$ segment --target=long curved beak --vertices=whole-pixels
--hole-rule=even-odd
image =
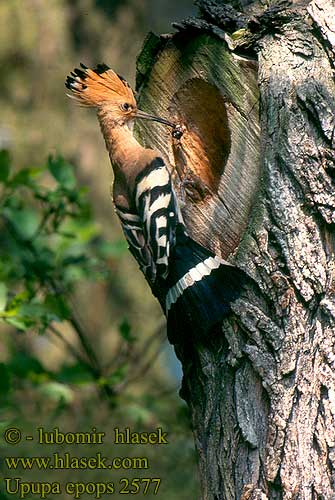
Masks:
[[[145,119],[153,121],[159,122],[173,128],[177,127],[175,126],[177,125],[163,118],[157,117],[146,113],[140,110],[138,110],[135,116],[135,118]]]

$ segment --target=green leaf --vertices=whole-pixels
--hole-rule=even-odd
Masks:
[[[67,365],[63,366],[61,370],[58,372],[57,377],[58,381],[67,383],[71,384],[82,385],[92,383],[94,380],[92,375],[82,364],[78,363],[74,365]]]
[[[73,171],[73,167],[68,163],[61,157],[54,158],[50,156],[48,160],[48,168],[50,172],[57,182],[61,185],[68,189],[73,189],[76,185],[76,180]]]
[[[43,303],[35,299],[15,305],[13,308],[11,303],[6,312],[2,314],[3,320],[21,330],[26,330],[32,327],[38,328],[42,334],[51,321],[62,321],[68,319],[70,312],[62,296],[56,296],[48,295]]]
[[[10,170],[10,156],[8,151],[6,150],[0,150],[0,182],[5,183],[6,183],[7,180],[9,176]]]
[[[49,382],[42,384],[38,391],[44,396],[48,398],[57,402],[61,401],[67,403],[71,403],[74,398],[74,394],[71,388],[63,384],[56,382]]]
[[[48,310],[42,303],[32,301],[32,302],[25,303],[20,307],[18,316],[20,316],[23,318],[29,318],[29,319],[32,323],[42,318],[47,314]]]
[[[25,168],[20,170],[10,181],[10,185],[13,187],[17,187],[22,185],[25,186],[35,187],[36,178],[40,175],[43,170],[42,168],[33,167],[31,168]]]
[[[151,412],[146,408],[143,406],[138,405],[134,404],[128,404],[126,408],[125,406],[124,412],[127,416],[129,418],[135,422],[139,425],[147,424],[148,422],[152,421],[153,416]]]
[[[18,307],[24,303],[29,299],[30,295],[27,289],[23,291],[15,295],[11,300],[8,306],[8,312],[9,312],[13,311],[13,313],[17,313]]]
[[[98,248],[97,248],[103,258],[116,257],[116,258],[122,256],[127,250],[127,243],[125,239],[124,238],[114,242],[102,241],[97,244]]]
[[[12,224],[21,237],[27,240],[32,238],[39,226],[41,220],[41,216],[33,209],[29,208],[23,208],[21,209],[6,207],[3,212],[7,218]]]
[[[131,326],[127,319],[124,319],[119,326],[119,332],[121,337],[126,341],[130,343],[132,343],[136,340],[136,336],[132,335],[131,332]]]
[[[6,283],[0,283],[0,312],[4,311],[7,303],[7,286],[4,284]]]
[[[11,386],[10,373],[7,366],[3,363],[0,363],[0,397],[3,397],[7,395],[10,390]]]
[[[5,318],[6,323],[11,324],[9,325],[13,326],[19,330],[24,331],[28,330],[31,327],[32,323],[30,319],[26,318],[13,317],[11,318]]]
[[[70,311],[63,297],[59,295],[58,296],[54,295],[47,295],[44,303],[45,311],[49,313],[54,319],[60,321],[68,319],[70,315]]]
[[[33,357],[26,353],[19,352],[15,352],[12,356],[8,365],[9,370],[16,376],[20,378],[24,379],[28,378],[28,375],[32,373],[40,374],[45,373],[45,371],[42,365],[39,360]]]
[[[84,279],[88,276],[86,270],[81,267],[73,265],[74,266],[70,265],[65,268],[63,272],[63,276],[64,280],[67,284],[70,284]]]
[[[115,370],[114,372],[104,379],[100,380],[101,385],[105,384],[106,383],[113,386],[113,385],[121,383],[125,378],[127,374],[129,368],[128,364],[125,363]]]

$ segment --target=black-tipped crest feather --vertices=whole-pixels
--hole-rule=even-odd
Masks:
[[[79,76],[81,79],[85,80],[87,77],[87,73],[86,73],[80,69],[76,68],[74,70],[75,75]]]
[[[101,64],[97,64],[96,68],[92,70],[96,73],[96,74],[101,75],[101,74],[106,72],[106,71],[110,70],[110,67],[104,63],[99,63]]]

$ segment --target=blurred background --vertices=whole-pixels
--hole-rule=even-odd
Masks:
[[[69,72],[81,62],[89,66],[104,62],[121,74],[134,86],[136,57],[148,32],[167,33],[172,31],[171,23],[196,13],[191,0],[0,0],[0,151],[0,413],[0,431],[15,423],[27,433],[42,425],[50,429],[57,426],[66,431],[84,431],[94,427],[107,433],[116,426],[130,428],[136,431],[154,430],[159,425],[169,433],[169,444],[165,446],[130,447],[124,454],[149,457],[151,477],[162,477],[162,484],[158,497],[163,500],[196,498],[198,490],[196,463],[190,422],[186,407],[178,395],[182,373],[174,353],[165,340],[165,326],[161,312],[135,262],[127,250],[110,198],[112,172],[94,111],[75,107],[65,94],[64,80]],[[16,455],[36,455],[36,449],[26,443],[15,450]],[[91,471],[90,480],[106,480],[99,471]],[[25,473],[30,480],[42,480],[40,472]],[[55,472],[52,480],[66,481],[66,475]],[[2,445],[1,457],[14,450]],[[138,471],[127,471],[126,477],[138,477]],[[1,461],[1,472],[7,474]],[[6,498],[2,490],[0,498]]]

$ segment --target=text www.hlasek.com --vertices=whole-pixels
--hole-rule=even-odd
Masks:
[[[126,469],[148,469],[149,467],[147,458],[143,457],[115,457],[109,460],[99,452],[92,457],[79,457],[71,456],[69,452],[62,455],[56,452],[50,456],[30,457],[6,457],[5,462],[8,469],[13,470],[21,469],[26,470],[39,469],[37,470],[58,469],[69,469],[80,470],[87,469],[91,470],[96,469],[109,469],[113,470]]]

